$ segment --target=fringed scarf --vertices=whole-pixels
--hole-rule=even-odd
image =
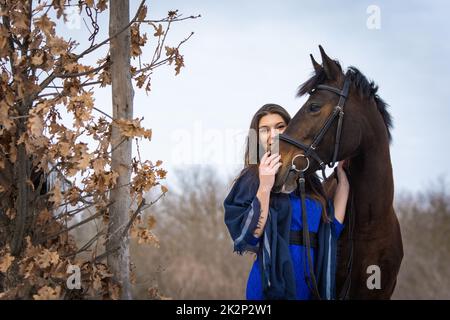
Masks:
[[[292,300],[296,299],[295,277],[289,249],[289,237],[292,213],[288,194],[280,193],[270,193],[269,213],[261,240],[256,245],[252,245],[253,233],[256,227],[261,211],[260,203],[256,196],[259,185],[259,181],[256,170],[247,169],[234,183],[224,202],[224,220],[234,244],[233,251],[241,255],[247,251],[254,252],[258,255],[259,265],[262,277],[263,296],[268,300]],[[337,238],[333,224],[321,222],[318,233],[318,251],[317,255],[315,273],[321,298],[330,300],[335,298],[335,285]],[[328,200],[328,213],[331,220],[334,216],[332,201]]]

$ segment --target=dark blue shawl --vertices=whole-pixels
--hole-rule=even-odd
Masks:
[[[245,169],[241,176],[234,183],[224,202],[224,220],[234,243],[234,252],[241,255],[247,251],[255,252],[258,256],[262,278],[263,295],[267,300],[286,299],[296,299],[295,277],[289,249],[289,236],[291,221],[291,208],[288,194],[280,193],[270,193],[269,213],[261,240],[256,245],[252,245],[253,234],[260,216],[260,203],[256,196],[259,185],[259,179],[255,168]],[[335,299],[335,283],[337,238],[333,224],[321,222],[318,232],[318,250],[316,260],[315,273],[318,284],[319,293],[322,299]],[[329,200],[327,213],[332,221],[334,215],[334,210],[331,199]]]

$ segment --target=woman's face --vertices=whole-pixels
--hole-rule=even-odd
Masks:
[[[275,136],[281,133],[283,133],[287,126],[287,125],[283,118],[279,114],[274,113],[263,116],[259,121],[259,127],[258,125],[260,143],[264,146],[266,152],[274,142]]]

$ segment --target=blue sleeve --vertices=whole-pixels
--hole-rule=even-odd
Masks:
[[[334,235],[336,239],[339,238],[340,235],[345,226],[345,225],[337,220],[335,216],[334,205],[333,201],[330,199],[329,198],[328,203],[329,207],[331,211],[331,215],[332,219],[331,223],[333,235]]]
[[[335,216],[333,216],[333,220],[332,222],[333,228],[335,235],[336,238],[340,238],[339,237],[341,233],[344,228],[344,224],[338,221]]]
[[[258,238],[254,237],[253,232],[255,231],[261,212],[261,205],[259,200],[256,195],[259,185],[259,179],[254,177],[250,171],[248,171],[236,181],[231,189],[224,202],[224,220],[234,244],[234,251],[241,255],[246,251],[251,251],[256,252],[256,247]]]

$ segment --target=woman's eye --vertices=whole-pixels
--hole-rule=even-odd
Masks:
[[[316,112],[320,111],[321,107],[320,105],[316,104],[311,104],[309,107],[309,111],[312,112]]]

